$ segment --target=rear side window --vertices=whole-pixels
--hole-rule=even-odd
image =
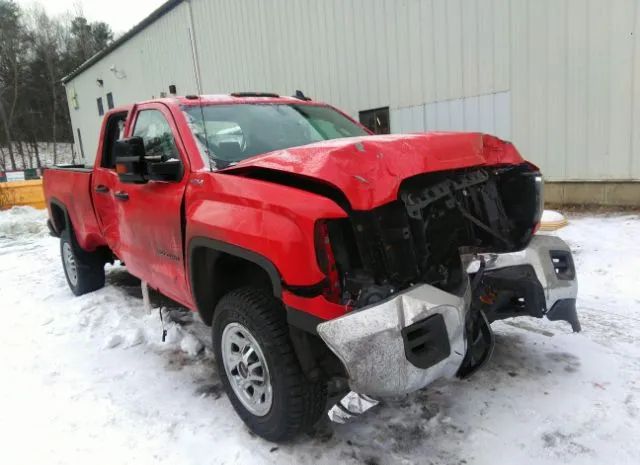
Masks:
[[[161,112],[157,110],[143,110],[138,113],[133,133],[133,136],[138,136],[143,138],[146,156],[160,156],[163,160],[174,159],[178,159],[179,157],[172,131],[167,120]]]
[[[106,124],[105,136],[103,147],[103,152],[101,162],[101,167],[111,169],[115,169],[115,142],[123,137],[124,131],[124,124],[128,113],[124,112],[111,115]]]

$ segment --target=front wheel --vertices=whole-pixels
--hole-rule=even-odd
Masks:
[[[221,299],[216,308],[213,323],[213,338],[216,361],[225,389],[236,412],[253,432],[269,441],[284,441],[314,425],[325,411],[327,394],[325,383],[312,383],[305,378],[289,338],[288,325],[281,303],[266,291],[252,288],[242,288],[230,292]]]
[[[77,296],[102,288],[105,283],[104,261],[98,252],[87,252],[80,248],[76,241],[72,231],[68,228],[62,232],[60,239],[60,245],[62,262],[66,279],[71,290]]]

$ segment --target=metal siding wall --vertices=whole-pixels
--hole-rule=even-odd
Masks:
[[[511,117],[510,92],[500,92],[498,93],[429,103],[422,105],[411,106],[391,110],[391,122],[394,132],[404,133],[430,131],[461,131],[482,132],[494,134],[504,139],[510,140],[510,121]]]
[[[611,63],[610,64],[611,76],[609,100],[610,118],[610,126],[608,146],[608,162],[604,171],[608,177],[622,177],[617,173],[630,173],[631,163],[633,156],[630,134],[639,130],[633,127],[632,91],[634,76],[634,47],[636,39],[629,32],[634,31],[635,21],[634,10],[638,2],[634,0],[620,0],[612,5],[610,25],[611,23],[612,36],[610,46]],[[628,158],[616,154],[629,154]],[[639,153],[636,158],[640,157]],[[636,75],[636,79],[640,77]]]
[[[588,37],[587,26],[587,9],[583,0],[569,0],[567,6],[567,85],[564,91],[565,96],[567,132],[566,137],[566,169],[567,177],[584,178],[588,177],[585,160],[588,145],[586,136],[587,130],[587,71],[589,51],[585,45]]]
[[[640,25],[640,7],[637,2],[634,2],[635,11],[630,16],[634,18],[633,62],[631,72],[631,93],[630,97],[631,105],[630,128],[632,134],[630,144],[630,150],[631,156],[629,160],[628,169],[630,176],[635,179],[640,179],[640,128],[638,127],[640,124],[640,39],[638,31],[638,25]]]
[[[478,0],[286,0],[191,0],[204,90],[211,93],[258,89],[267,89],[287,95],[300,88],[315,98],[331,102],[351,114],[366,109],[389,105],[393,108],[508,90],[508,54],[500,44],[509,43],[508,22],[497,25],[492,10],[477,6]],[[468,15],[469,11],[481,11],[483,16]],[[495,0],[501,7],[509,0]],[[495,18],[506,17],[507,13],[502,11]],[[494,0],[481,0],[482,5]]]
[[[639,157],[640,129],[634,123],[640,113],[637,78],[638,62],[638,0],[588,0],[542,1],[510,0],[511,50],[512,132],[514,141],[524,155],[542,168],[547,179],[556,181],[601,180],[640,180]]]
[[[169,84],[175,84],[179,93],[184,94],[193,93],[197,91],[189,38],[187,4],[182,4],[161,18],[87,70],[68,83],[67,87],[74,89],[78,97],[79,109],[70,108],[71,119],[75,138],[77,129],[81,131],[86,163],[93,163],[98,143],[99,130],[103,117],[98,115],[96,99],[102,97],[106,112],[106,94],[111,91],[116,106],[159,97],[161,92],[168,92]],[[127,75],[119,80],[109,68],[113,65]],[[98,87],[95,81],[99,78],[105,82],[102,88]]]
[[[356,117],[361,110],[390,106],[392,130],[467,129],[488,131],[512,139],[524,155],[540,166],[550,180],[640,179],[640,72],[640,39],[635,31],[639,22],[638,0],[279,0],[190,0],[204,93],[220,93],[244,90],[271,90],[288,96],[298,89],[319,100],[328,101]],[[86,153],[91,153],[96,143],[98,122],[94,99],[101,94],[94,81],[99,74],[112,89],[117,103],[131,102],[156,95],[174,82],[181,94],[196,91],[188,35],[188,7],[182,4],[69,83],[77,90],[82,109],[72,112],[73,125],[82,129]],[[112,64],[128,73],[125,80],[114,80],[107,68]]]

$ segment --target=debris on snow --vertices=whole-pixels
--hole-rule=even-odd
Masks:
[[[180,342],[180,349],[184,352],[191,356],[195,356],[203,350],[204,345],[197,339],[192,335],[187,333],[188,334],[184,334],[182,339]]]

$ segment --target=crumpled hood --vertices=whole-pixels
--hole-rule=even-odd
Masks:
[[[288,172],[315,179],[330,184],[343,192],[354,210],[366,210],[396,200],[400,184],[404,179],[423,173],[449,170],[477,166],[490,166],[523,163],[523,159],[512,144],[489,135],[477,133],[435,132],[420,134],[385,135],[331,140],[273,152],[250,158],[224,171],[233,174],[238,174],[258,168]]]

